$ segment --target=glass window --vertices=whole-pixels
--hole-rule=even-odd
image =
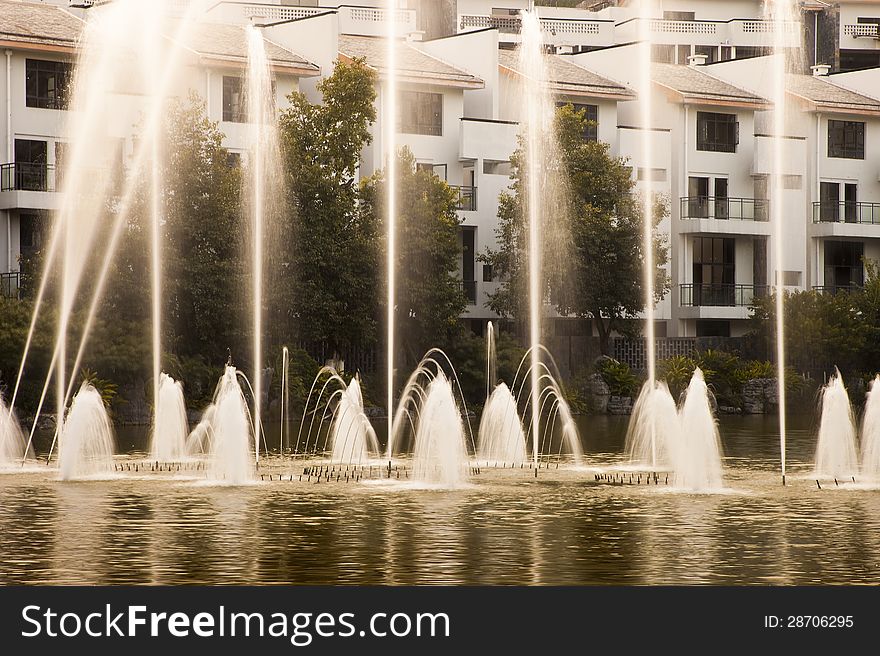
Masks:
[[[223,112],[222,121],[242,123],[246,122],[246,115],[247,113],[245,101],[244,87],[242,78],[231,76],[223,76],[223,95],[222,102]]]
[[[697,150],[717,152],[735,152],[739,139],[739,124],[734,114],[728,114],[708,112],[697,112]]]
[[[829,120],[828,127],[828,157],[838,158],[865,159],[865,122]]]
[[[69,86],[72,79],[72,66],[66,62],[26,59],[26,107],[53,109],[67,109]]]
[[[571,105],[576,113],[584,112],[584,117],[587,122],[584,129],[584,140],[590,142],[598,142],[598,105],[579,103],[557,102],[557,107]]]
[[[433,136],[442,136],[442,94],[436,93],[408,91],[402,91],[399,96],[400,106],[399,131],[408,134],[417,134]]]
[[[863,242],[837,241],[826,241],[824,248],[824,262],[825,286],[830,287],[832,291],[841,288],[861,287],[864,283],[864,266],[863,262],[864,246]]]

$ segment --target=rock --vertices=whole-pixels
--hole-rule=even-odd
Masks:
[[[734,406],[730,406],[718,405],[718,413],[721,414],[732,415],[740,413],[740,409]]]
[[[764,404],[765,396],[763,379],[754,379],[744,383],[742,390],[743,405],[742,410],[744,414],[764,414]]]
[[[607,413],[614,415],[629,415],[632,413],[633,401],[632,397],[615,396],[611,396],[607,405]]]
[[[609,387],[598,373],[594,373],[588,377],[585,387],[585,392],[588,398],[591,408],[596,412],[602,414],[607,413],[608,404],[611,396]]]

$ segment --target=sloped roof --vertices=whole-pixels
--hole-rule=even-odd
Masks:
[[[608,97],[623,100],[630,100],[635,98],[635,94],[624,86],[601,76],[573,62],[565,56],[551,55],[546,56],[548,81],[550,88],[557,92],[570,95],[579,95],[595,97]],[[523,76],[519,55],[516,51],[504,50],[499,50],[499,65],[503,71]]]
[[[768,101],[752,93],[714,77],[701,69],[703,67],[677,65],[655,62],[652,66],[652,79],[654,83],[667,89],[682,100],[691,103],[721,105],[752,106],[759,108],[769,106]]]
[[[196,22],[185,36],[185,45],[207,59],[225,61],[245,65],[248,58],[248,39],[246,27],[231,24]],[[271,41],[264,39],[267,58],[272,66],[289,69],[300,75],[307,76],[318,75],[320,71],[319,67],[293,52]]]
[[[811,104],[814,109],[830,112],[865,114],[880,114],[880,101],[841,87],[836,85],[825,77],[799,74],[788,74],[787,79],[787,92]]]
[[[396,71],[399,80],[406,82],[416,82],[474,89],[484,87],[483,80],[424,52],[403,41],[399,41],[396,54]],[[339,35],[338,50],[341,55],[350,59],[363,58],[368,66],[383,76],[387,74],[387,43],[384,38],[346,35]]]
[[[72,50],[80,37],[84,24],[81,20],[58,6],[47,4],[25,2],[18,0],[0,0],[0,43],[30,45],[48,47],[53,49]]]

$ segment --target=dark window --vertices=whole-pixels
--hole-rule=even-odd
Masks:
[[[483,282],[493,282],[493,278],[494,274],[493,269],[493,265],[489,264],[483,264]]]
[[[697,150],[717,152],[735,152],[739,141],[739,124],[734,114],[728,114],[708,112],[697,112]]]
[[[723,320],[696,320],[696,337],[730,337],[730,322]]]
[[[715,193],[714,210],[716,219],[728,219],[730,215],[730,205],[728,197],[728,180],[725,178],[716,178],[714,183],[715,189]]]
[[[688,182],[688,218],[709,218],[708,204],[709,200],[709,179],[705,177],[689,177]]]
[[[651,49],[651,57],[653,62],[666,63],[675,64],[675,46],[670,44],[652,44]]]
[[[241,164],[241,153],[235,152],[227,152],[227,167],[233,169],[240,168]]]
[[[825,286],[833,289],[853,287],[861,287],[864,282],[864,266],[863,262],[864,246],[863,242],[835,241],[825,241],[824,257]]]
[[[556,107],[562,107],[570,104],[577,113],[583,112],[586,123],[584,130],[584,140],[590,142],[598,142],[598,105],[578,103],[558,102]]]
[[[819,220],[825,222],[835,222],[840,220],[840,200],[839,193],[840,185],[836,182],[820,182],[820,211]]]
[[[695,21],[695,12],[691,11],[664,11],[663,16],[664,20],[681,21]]]
[[[768,269],[767,246],[768,242],[766,237],[756,237],[753,241],[753,281],[755,288],[755,296],[765,296],[768,277]]]
[[[735,294],[735,239],[729,238],[697,237],[693,243],[693,301],[695,306],[733,306]]]
[[[72,79],[72,68],[69,63],[63,62],[26,59],[26,106],[35,108],[56,109],[67,109],[69,86]]]
[[[15,188],[20,190],[33,191],[48,191],[47,142],[39,140],[16,139],[14,143],[14,152],[15,162],[14,166]]]
[[[435,136],[442,136],[442,95],[438,93],[407,91],[402,91],[399,96],[400,102],[400,110],[399,131],[408,134],[417,134]]]
[[[718,61],[718,47],[714,46],[698,45],[695,48],[695,54],[700,55],[705,55],[707,59],[706,60],[707,63],[714,63]]]
[[[856,159],[865,159],[865,122],[829,120],[828,127],[828,157]]]
[[[720,56],[721,61],[728,61],[733,58],[732,53],[732,46],[721,46],[721,58]]]
[[[688,59],[691,54],[691,45],[678,45],[677,48],[678,64],[683,65],[688,64]]]
[[[230,76],[223,76],[223,96],[222,100],[223,112],[222,121],[242,123],[246,122],[246,116],[247,112],[246,108],[244,87],[242,78]]]

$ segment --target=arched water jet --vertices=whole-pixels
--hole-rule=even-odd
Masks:
[[[861,470],[864,477],[876,481],[880,478],[880,374],[872,381],[867,395],[862,425],[861,440]]]
[[[342,394],[334,411],[333,420],[330,431],[331,457],[332,462],[349,463],[359,463],[364,461],[368,458],[370,453],[378,454],[379,450],[376,434],[364,412],[363,398],[359,379],[355,376],[350,382]]]
[[[182,385],[166,374],[161,373],[154,415],[154,424],[152,428],[150,454],[150,459],[167,462],[180,460],[187,453],[186,442],[189,431]]]
[[[671,466],[671,456],[672,442],[677,439],[681,429],[681,425],[676,404],[665,382],[648,380],[644,384],[633,408],[628,427],[625,450],[629,461],[634,464],[646,466],[656,470]]]
[[[720,439],[716,422],[712,409],[709,391],[700,368],[696,368],[687,389],[679,414],[681,427],[678,434],[678,439],[670,440],[668,444],[675,486],[697,491],[709,491],[723,489]]]
[[[848,479],[858,473],[858,466],[855,423],[851,405],[840,372],[836,370],[823,389],[821,395],[821,413],[815,462],[817,476]]]
[[[74,480],[79,478],[111,474],[113,470],[114,438],[113,431],[107,411],[100,393],[89,382],[84,382],[76,395],[60,432],[58,462],[62,480]]]
[[[26,453],[26,444],[24,435],[11,408],[7,407],[0,395],[0,469],[18,463],[25,459]]]
[[[526,461],[526,438],[518,412],[516,400],[504,382],[497,385],[488,400],[484,409],[478,432],[479,440],[477,454],[479,460],[507,463],[520,463]]]
[[[459,485],[467,480],[469,464],[467,445],[462,419],[451,384],[441,369],[428,385],[426,397],[416,432],[413,460],[413,480],[425,483],[451,487]]]
[[[208,475],[212,480],[231,485],[247,483],[254,479],[255,466],[251,442],[254,437],[247,403],[239,382],[236,368],[228,364],[215,390],[212,404],[206,409],[202,420],[189,437],[188,442],[188,451],[193,452],[198,449],[207,455],[209,460]]]

